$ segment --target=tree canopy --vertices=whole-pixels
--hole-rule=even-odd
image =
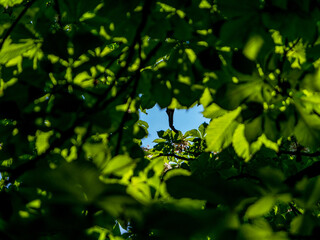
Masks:
[[[34,240],[75,239],[119,240],[124,239],[197,239],[280,240],[320,238],[320,39],[320,0],[129,0],[0,0],[0,238],[5,240],[26,239]],[[142,146],[141,140],[148,135],[148,123],[139,120],[139,116],[156,105],[168,110],[168,129],[159,129],[155,146],[149,149]],[[184,133],[174,123],[174,109],[188,109],[200,103],[204,108],[203,115],[212,120]]]

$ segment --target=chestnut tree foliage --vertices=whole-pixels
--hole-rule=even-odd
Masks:
[[[34,240],[73,239],[165,239],[184,240],[221,239],[258,240],[320,239],[320,35],[320,0],[116,0],[0,0],[0,217],[0,238],[5,240],[26,239]],[[139,120],[139,115],[156,105],[170,110],[187,109],[199,103],[204,107],[203,115],[211,120],[183,134],[177,126],[159,130],[153,149],[145,149],[140,140],[148,135],[148,123]]]

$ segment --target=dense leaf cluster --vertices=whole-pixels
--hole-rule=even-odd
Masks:
[[[109,1],[105,0],[0,0],[0,239],[8,240],[23,239],[59,240],[64,239],[184,239],[266,239],[279,240],[320,238],[320,166],[319,162],[320,116],[320,0],[130,0]],[[203,115],[212,120],[183,134],[170,124],[171,129],[159,131],[153,149],[142,148],[141,140],[148,135],[148,123],[139,120],[139,115],[156,105],[171,111],[200,104],[204,107]]]

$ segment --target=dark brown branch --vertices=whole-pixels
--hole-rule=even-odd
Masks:
[[[312,178],[320,175],[320,162],[315,162],[310,166],[289,177],[284,182],[290,186],[292,186],[304,177]]]
[[[160,154],[157,156],[161,156],[174,157],[181,160],[192,161],[197,159],[195,158],[189,158],[181,156],[174,154]]]
[[[297,216],[303,214],[291,203],[289,203],[289,205],[292,210],[292,212],[293,212],[295,216]]]
[[[8,30],[6,32],[0,44],[0,52],[2,48],[4,43],[6,40],[10,35],[18,23],[27,11],[34,3],[37,0],[33,0],[29,2],[28,2],[25,7],[21,12],[14,22],[12,24]]]
[[[64,28],[63,27],[61,20],[61,14],[59,2],[58,0],[54,0],[54,8],[57,13],[58,17],[57,15],[57,22],[60,28]]]
[[[168,108],[167,107],[166,112],[168,116],[169,123],[169,127],[176,133],[178,133],[178,130],[174,127],[173,122],[174,109],[170,109]]]
[[[314,152],[312,153],[306,152],[290,151],[282,150],[277,153],[279,154],[284,154],[295,155],[299,155],[299,154],[303,156],[313,157],[317,157],[320,156],[320,151]]]
[[[235,175],[237,176],[232,176],[226,179],[228,180],[232,180],[245,179],[245,178],[247,179],[251,179],[259,182],[260,183],[261,183],[261,179],[255,176],[243,173],[244,174]]]
[[[299,43],[300,39],[299,37],[292,45],[289,49],[285,49],[281,60],[280,59],[279,68],[281,72],[278,76],[277,82],[278,80],[278,85],[281,89],[281,91],[287,90],[286,89],[287,87],[285,83],[283,78],[281,78],[282,73],[284,72],[285,62],[287,59],[288,53]],[[287,47],[286,45],[285,43],[285,47]],[[286,40],[287,42],[287,39]]]

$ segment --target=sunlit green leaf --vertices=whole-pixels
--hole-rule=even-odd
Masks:
[[[50,146],[49,139],[54,133],[53,131],[45,132],[38,131],[37,134],[36,147],[38,155],[40,155],[46,151],[49,147]]]
[[[245,49],[244,47],[243,54],[250,60],[256,60],[257,57],[262,46],[263,46],[264,40],[261,36],[257,35],[251,37],[246,44]]]
[[[308,214],[296,216],[292,221],[290,227],[290,232],[293,234],[309,235],[311,234],[314,227],[315,220],[314,217],[307,213]]]
[[[0,0],[0,4],[5,7],[9,7],[7,6],[11,7],[17,4],[19,4],[23,2],[23,0]]]
[[[268,213],[274,205],[275,203],[275,198],[272,196],[268,195],[263,197],[250,206],[249,207],[246,212],[245,216],[249,218],[252,218],[259,217]]]
[[[232,136],[238,125],[238,124],[235,119],[237,118],[241,110],[241,108],[237,108],[237,109],[211,121],[207,128],[207,134],[206,139],[208,146],[207,150],[212,151],[219,151],[224,148],[226,148],[232,141]]]
[[[258,138],[262,133],[262,117],[260,116],[245,124],[245,136],[248,142],[250,142],[250,143],[257,140]]]
[[[206,107],[203,112],[203,116],[207,118],[216,118],[221,116],[225,114],[226,113],[228,112],[217,105],[218,104],[213,103],[212,104]]]
[[[6,63],[10,60],[19,56],[26,52],[35,46],[34,42],[32,40],[28,40],[27,42],[19,44],[14,44],[12,43],[8,45],[4,44],[4,46],[0,52],[0,62],[1,64]]]
[[[118,176],[121,176],[129,171],[133,169],[136,163],[128,156],[124,155],[118,155],[106,163],[106,167],[103,169],[103,173],[105,174],[109,174],[111,173]]]
[[[243,124],[239,124],[236,129],[233,136],[232,143],[233,146],[238,156],[239,156],[245,159],[245,160],[249,160],[250,158],[250,146],[246,138],[245,137],[245,127]]]
[[[197,183],[195,180],[190,177],[186,176],[176,176],[171,178],[166,181],[167,185],[167,188],[170,195],[176,198],[188,198],[206,200],[213,202],[221,201],[221,197],[219,196],[209,189],[201,184],[202,183]]]
[[[253,101],[258,102],[262,102],[263,98],[262,100],[261,90],[263,86],[263,82],[258,79],[255,81],[241,82],[237,84],[235,83],[229,83],[222,86],[218,91],[216,95],[216,103],[225,109],[230,110],[236,109],[239,106],[246,101],[248,102]]]

